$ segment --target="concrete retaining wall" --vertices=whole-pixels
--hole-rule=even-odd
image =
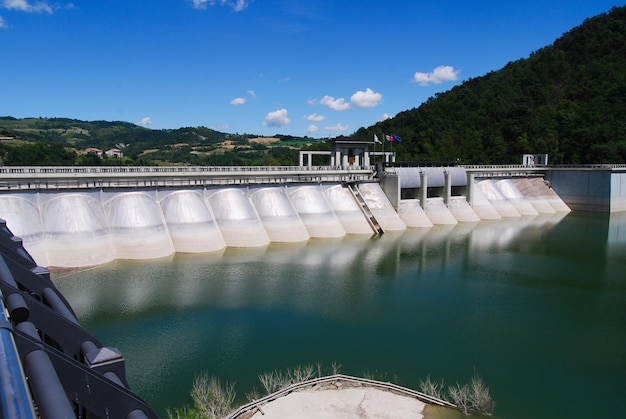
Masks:
[[[549,181],[556,193],[574,210],[601,212],[613,212],[626,211],[626,173],[614,171],[610,169],[605,170],[591,169],[587,170],[581,169],[554,169],[546,172],[545,179]]]

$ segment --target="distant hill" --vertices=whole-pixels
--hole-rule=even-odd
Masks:
[[[313,139],[279,135],[273,138],[263,139],[255,136],[223,133],[204,127],[188,127],[176,129],[154,130],[126,122],[86,121],[62,118],[17,118],[6,116],[0,118],[0,163],[8,165],[45,165],[78,164],[82,165],[105,164],[143,165],[154,164],[235,165],[290,165],[297,164],[298,159],[296,150],[317,142]],[[104,151],[115,147],[121,149],[124,155],[122,159],[97,158],[92,154],[83,154],[87,148],[96,148]]]
[[[396,117],[359,130],[354,135],[370,137],[393,133],[402,137],[402,143],[394,143],[394,149],[403,161],[440,161],[491,164],[520,163],[522,153],[548,153],[550,163],[626,163],[626,7],[615,7],[610,12],[588,19],[584,23],[565,34],[553,44],[531,54],[529,58],[509,63],[501,70],[469,80],[447,92],[436,95],[417,108],[401,112]]]

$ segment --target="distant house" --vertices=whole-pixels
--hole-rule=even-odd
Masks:
[[[123,152],[118,148],[111,148],[105,152],[105,155],[108,157],[120,158],[123,157]]]
[[[100,149],[92,147],[88,148],[87,147],[84,151],[85,154],[89,154],[90,153],[95,154],[101,157],[103,155],[103,151]]]

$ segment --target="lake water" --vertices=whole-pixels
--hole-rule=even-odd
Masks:
[[[386,234],[378,238],[347,238],[335,241],[313,240],[303,246],[272,245],[265,249],[245,250],[228,249],[220,254],[178,255],[164,261],[119,261],[88,271],[53,278],[75,309],[82,324],[108,346],[118,346],[127,360],[127,374],[131,387],[165,417],[165,409],[190,403],[189,391],[195,374],[204,372],[235,383],[239,402],[245,402],[245,394],[258,384],[257,374],[308,364],[341,364],[341,373],[373,377],[417,389],[420,378],[444,378],[447,383],[466,382],[476,369],[490,388],[498,418],[621,417],[626,410],[626,216],[573,213],[566,216],[546,216],[410,230],[398,235]]]

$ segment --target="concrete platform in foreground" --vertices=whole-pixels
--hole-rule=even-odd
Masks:
[[[363,387],[359,388],[330,389],[314,389],[298,391],[273,401],[260,408],[251,418],[290,419],[294,418],[307,419],[323,419],[340,418],[351,419],[374,418],[424,418],[423,413],[426,404],[414,398],[396,394],[379,389]]]
[[[295,384],[241,407],[230,415],[228,419],[247,419],[251,418],[280,419],[294,418],[309,419],[352,418],[356,419],[371,418],[389,419],[412,418],[460,418],[459,411],[452,404],[416,391],[393,384],[338,374],[332,376],[319,378]]]

